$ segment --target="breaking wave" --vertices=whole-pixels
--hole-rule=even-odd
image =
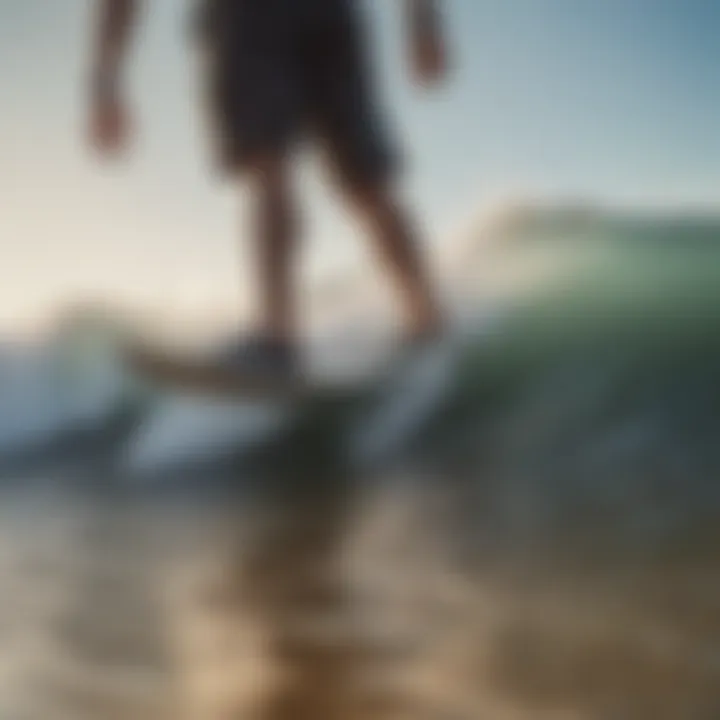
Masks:
[[[669,432],[672,416],[654,407],[682,396],[686,413],[692,396],[699,395],[697,408],[704,407],[714,398],[713,357],[720,300],[720,217],[696,213],[611,212],[579,206],[545,207],[518,207],[476,225],[456,247],[449,300],[460,319],[455,336],[434,355],[404,368],[372,396],[372,407],[359,417],[354,445],[356,454],[390,458],[422,451],[445,453],[491,421],[496,432],[519,436],[501,441],[509,456],[521,459],[561,442],[551,432],[577,434],[578,424],[572,413],[609,412],[601,409],[636,372],[645,385],[655,376],[658,386],[647,389],[648,410],[628,406],[627,413],[600,443],[626,448],[653,434]],[[91,439],[131,410],[138,418],[131,437],[124,438],[128,467],[136,472],[152,472],[197,461],[208,462],[277,436],[281,428],[303,420],[303,410],[280,404],[209,401],[151,389],[130,374],[120,359],[119,345],[133,323],[112,313],[87,308],[67,314],[48,338],[31,346],[0,347],[0,464],[23,454],[40,459],[45,449],[79,434]],[[688,371],[662,379],[656,360],[672,356],[687,357]],[[497,394],[504,383],[513,389],[493,417],[484,393]],[[523,417],[536,413],[542,426],[525,428]]]

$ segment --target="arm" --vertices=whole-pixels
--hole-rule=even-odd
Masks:
[[[414,69],[416,77],[420,82],[429,83],[443,79],[447,69],[445,40],[438,0],[405,0],[406,6],[407,25],[409,36]]]
[[[93,92],[103,92],[107,89],[115,86],[122,69],[136,14],[136,0],[102,0],[99,5],[95,43],[93,72],[92,76]]]
[[[91,85],[90,89],[92,112],[91,131],[94,143],[103,151],[117,150],[125,141],[127,134],[127,120],[120,90],[123,68],[137,13],[137,0],[98,0],[98,7],[90,81]]]
[[[410,29],[415,34],[426,34],[431,32],[435,32],[439,24],[439,13],[437,0],[407,0],[407,11]]]

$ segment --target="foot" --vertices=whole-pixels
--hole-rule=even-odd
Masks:
[[[258,336],[252,336],[234,342],[223,348],[219,354],[218,359],[222,364],[240,372],[265,377],[284,379],[295,377],[300,374],[300,362],[297,350],[291,342],[271,339]]]
[[[411,325],[406,331],[403,340],[403,346],[411,351],[418,350],[438,342],[444,335],[446,328],[444,321],[440,318],[433,315],[430,319]]]

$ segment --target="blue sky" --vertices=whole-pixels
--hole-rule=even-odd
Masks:
[[[425,98],[403,78],[399,1],[374,0],[368,4],[378,27],[386,95],[411,158],[407,187],[409,197],[420,208],[430,236],[437,239],[484,202],[500,193],[561,193],[593,198],[717,197],[720,184],[720,42],[720,4],[715,0],[446,0],[457,66],[453,81],[443,92]],[[166,305],[180,314],[229,306],[248,281],[235,227],[239,192],[211,179],[183,31],[186,5],[176,0],[151,0],[132,67],[132,97],[140,132],[134,154],[116,167],[99,166],[82,146],[82,97],[90,3],[83,0],[4,0],[0,5],[0,266],[3,270],[0,328],[39,316],[56,305],[88,293],[155,306]],[[299,176],[309,201],[306,256],[309,263],[360,260],[371,268],[371,259],[350,221],[328,198],[310,166],[304,165]]]

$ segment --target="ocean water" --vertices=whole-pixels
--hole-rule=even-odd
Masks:
[[[0,717],[51,720],[166,718],[217,719],[387,718],[525,720],[716,720],[720,715],[720,381],[720,216],[573,208],[520,208],[468,234],[447,274],[458,329],[441,349],[405,367],[353,403],[241,404],[163,394],[128,375],[117,358],[117,319],[85,315],[31,346],[7,342],[0,363]],[[330,367],[339,357],[336,334],[317,350]],[[369,356],[372,342],[347,332]]]

